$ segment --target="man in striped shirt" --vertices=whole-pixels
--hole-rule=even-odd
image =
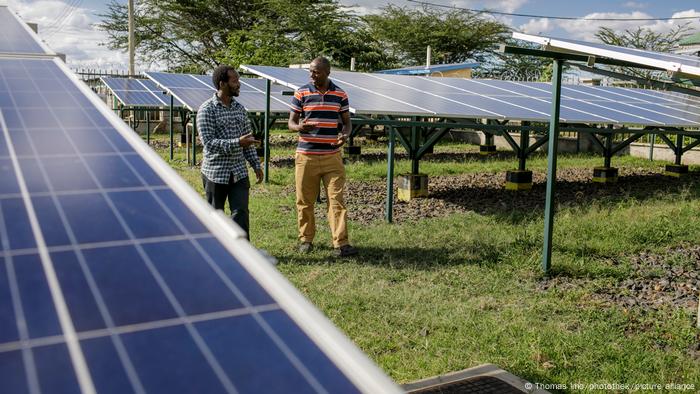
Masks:
[[[345,185],[345,172],[340,151],[341,146],[346,142],[352,129],[349,111],[349,101],[346,93],[329,79],[331,64],[325,57],[318,57],[311,62],[310,69],[311,82],[301,87],[296,91],[291,103],[292,108],[288,122],[289,129],[299,133],[295,162],[296,198],[300,246],[298,251],[308,254],[313,248],[313,241],[315,234],[314,204],[320,190],[320,182],[323,181],[328,201],[328,219],[332,235],[332,240],[336,255],[343,257],[355,255],[359,252],[349,244],[347,232],[347,212],[344,199]]]

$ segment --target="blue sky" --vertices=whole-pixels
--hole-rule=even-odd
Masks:
[[[125,53],[109,50],[100,44],[105,42],[105,34],[94,29],[94,23],[100,22],[97,14],[105,11],[107,1],[83,0],[4,0],[10,7],[28,21],[39,23],[40,36],[55,50],[66,54],[70,66],[109,69],[124,69],[127,57]],[[599,18],[649,18],[698,16],[691,21],[691,27],[700,32],[700,2],[696,0],[634,1],[610,1],[598,0],[576,1],[548,0],[495,0],[489,1],[467,0],[426,0],[431,3],[475,9],[485,9],[504,12],[552,16]],[[593,34],[603,25],[619,31],[636,28],[642,26],[658,32],[667,32],[676,25],[687,21],[615,21],[599,22],[578,20],[574,21],[506,16],[494,17],[517,30],[529,33],[588,40],[595,40]],[[403,7],[417,7],[416,3],[403,0],[340,0],[341,4],[351,7],[357,13],[377,13],[380,7],[390,4]],[[159,65],[140,65],[140,69],[157,69]]]

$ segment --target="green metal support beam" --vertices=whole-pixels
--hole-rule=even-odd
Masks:
[[[173,118],[174,96],[170,95],[169,114],[169,136],[170,140],[169,151],[169,159],[172,161],[174,157],[174,141]]]
[[[544,238],[542,262],[542,268],[545,273],[549,272],[551,265],[552,248],[554,215],[554,197],[556,177],[559,128],[559,122],[561,95],[561,83],[564,60],[556,58],[553,62],[552,89],[552,103],[549,132],[548,153],[547,180],[545,209],[544,226]]]
[[[392,223],[393,219],[393,189],[394,167],[394,154],[395,136],[396,132],[393,127],[389,126],[389,130],[387,158],[387,198],[385,206],[385,217],[387,222]]]
[[[270,115],[271,91],[271,80],[266,78],[266,102],[264,122],[263,150],[264,158],[264,183],[269,183],[269,145],[270,123],[271,113]]]

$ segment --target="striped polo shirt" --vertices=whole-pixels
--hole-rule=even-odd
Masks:
[[[339,152],[340,147],[330,144],[336,141],[339,133],[343,126],[340,114],[349,111],[349,103],[347,94],[330,80],[327,92],[321,94],[312,82],[303,86],[296,91],[291,101],[292,110],[300,115],[301,119],[309,123],[316,123],[316,127],[308,132],[299,133],[297,151],[298,153],[323,155]]]

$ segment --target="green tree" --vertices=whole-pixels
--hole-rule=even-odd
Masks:
[[[480,61],[484,59],[487,53],[492,52],[493,46],[504,39],[509,30],[504,24],[465,10],[455,9],[445,10],[426,7],[420,8],[409,8],[390,5],[383,8],[381,14],[364,16],[371,33],[387,51],[390,59],[395,59],[403,65],[417,65],[424,64],[427,45],[431,45],[432,57],[436,63],[454,63],[472,60]]]
[[[612,29],[605,27],[601,27],[595,35],[600,41],[606,44],[660,52],[670,52],[681,40],[690,35],[692,30],[689,26],[689,22],[685,24],[676,26],[666,33],[657,33],[647,28],[639,27],[634,30],[625,30],[622,32],[617,32]],[[666,72],[627,67],[611,67],[609,69],[616,72],[648,79],[655,79],[664,78]]]
[[[345,10],[334,0],[192,0],[184,1],[162,0],[141,0],[135,13],[137,42],[140,61],[165,63],[174,71],[205,71],[223,62],[237,66],[241,64],[283,65],[291,63],[307,62],[317,55],[328,56],[336,66],[349,67],[351,57],[357,58],[358,69],[368,70],[386,65],[386,56],[377,42],[369,34],[365,26],[357,16]],[[127,20],[126,5],[111,1],[99,27],[109,34],[108,46],[113,49],[127,49]]]

